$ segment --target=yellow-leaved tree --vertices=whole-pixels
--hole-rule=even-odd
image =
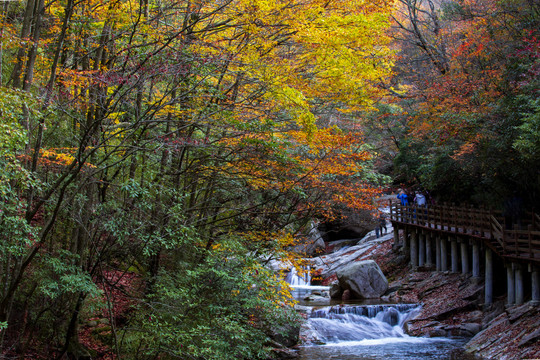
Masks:
[[[99,347],[85,336],[91,332],[79,318],[106,317],[112,329],[106,335],[109,355],[134,357],[227,358],[266,358],[268,329],[291,320],[290,308],[282,306],[288,294],[260,260],[272,256],[288,256],[284,250],[315,216],[330,216],[336,204],[358,209],[367,207],[375,186],[367,180],[369,153],[363,148],[361,135],[328,126],[330,114],[368,109],[384,94],[378,83],[390,73],[392,58],[386,34],[391,3],[383,1],[127,0],[52,1],[28,0],[25,5],[10,1],[2,15],[6,26],[2,67],[9,86],[31,93],[37,104],[21,104],[14,113],[29,141],[12,156],[21,161],[30,180],[23,185],[13,181],[17,214],[33,231],[22,235],[23,244],[0,268],[0,277],[5,280],[0,295],[0,324],[16,335],[7,339],[2,349],[28,349],[43,329],[54,322],[52,354],[84,357],[84,347]],[[41,316],[48,313],[62,315],[52,321]]]

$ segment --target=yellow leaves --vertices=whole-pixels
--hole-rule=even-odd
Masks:
[[[53,149],[50,149],[46,150],[42,150],[41,155],[43,158],[47,158],[51,160],[53,160],[59,163],[64,165],[68,165],[74,161],[75,159],[72,155],[64,153],[58,153]]]
[[[98,72],[94,71],[82,71],[70,69],[66,68],[59,72],[57,79],[57,81],[61,84],[66,88],[71,89],[78,87],[86,88],[91,84],[96,84],[97,82],[93,80],[93,76]]]
[[[277,104],[288,110],[295,119],[297,124],[308,134],[312,134],[315,130],[315,116],[311,113],[309,104],[303,93],[286,85],[275,89],[270,94]]]

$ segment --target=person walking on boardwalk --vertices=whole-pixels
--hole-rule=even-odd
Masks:
[[[402,206],[408,206],[409,204],[408,198],[406,193],[401,189],[399,189],[397,197],[400,201]]]
[[[414,200],[414,204],[415,202],[418,207],[426,207],[426,197],[419,191],[417,191]]]

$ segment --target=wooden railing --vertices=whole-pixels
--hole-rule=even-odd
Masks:
[[[390,220],[397,223],[417,226],[435,231],[466,235],[485,242],[502,257],[514,258],[529,261],[540,262],[540,217],[535,213],[527,213],[521,220],[519,228],[509,229],[501,214],[490,210],[450,205],[435,205],[426,207],[410,206],[403,206],[398,202],[390,201]]]

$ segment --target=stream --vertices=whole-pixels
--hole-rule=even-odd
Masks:
[[[412,359],[419,360],[426,359],[460,359],[460,349],[467,339],[433,338],[413,337],[406,334],[403,327],[407,320],[415,316],[421,307],[417,304],[391,304],[375,303],[371,301],[359,301],[345,303],[341,301],[325,300],[305,302],[303,299],[314,291],[323,293],[328,287],[312,286],[307,285],[304,279],[288,279],[300,285],[293,286],[293,294],[299,302],[300,311],[305,313],[307,320],[300,333],[302,344],[299,351],[301,360],[370,360],[397,359],[401,360]]]

